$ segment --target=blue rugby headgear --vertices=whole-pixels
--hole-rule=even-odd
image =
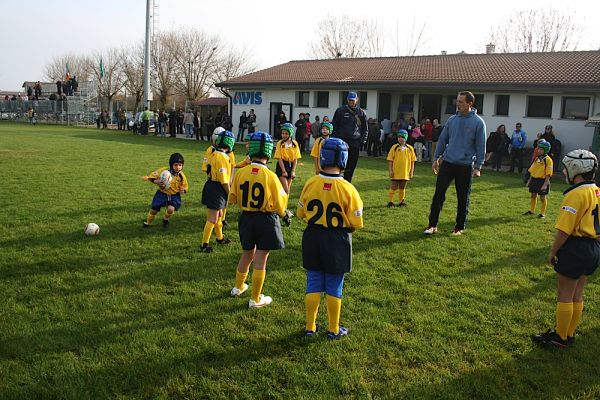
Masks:
[[[328,138],[323,142],[320,154],[320,165],[323,167],[332,166],[336,166],[344,169],[346,165],[348,158],[348,145],[342,140],[338,138]]]

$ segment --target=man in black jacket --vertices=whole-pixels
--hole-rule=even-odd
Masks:
[[[367,132],[367,123],[365,113],[358,105],[358,96],[356,92],[348,92],[347,99],[347,104],[336,109],[332,122],[334,129],[332,137],[337,137],[345,141],[349,146],[347,163],[344,172],[344,179],[351,182],[355,168],[357,164],[361,143],[361,139]]]

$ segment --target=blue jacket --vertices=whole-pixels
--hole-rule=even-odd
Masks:
[[[482,118],[477,115],[475,107],[465,116],[457,113],[449,118],[441,132],[434,156],[436,160],[439,156],[443,155],[443,160],[455,164],[472,165],[476,168],[480,169],[484,162],[485,154],[486,130],[486,125]]]
[[[349,144],[349,146],[359,146],[361,137],[367,133],[367,123],[364,111],[358,106],[353,109],[346,105],[338,108],[335,112],[332,120],[333,128],[333,132],[332,137],[340,138]]]
[[[517,148],[521,149],[524,148],[527,140],[527,136],[525,131],[522,130],[518,131],[515,130],[512,135],[511,140],[511,144],[513,148]]]

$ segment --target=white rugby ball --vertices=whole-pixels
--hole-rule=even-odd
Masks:
[[[172,179],[172,175],[169,170],[166,170],[162,172],[157,180],[159,183],[163,183],[165,185],[164,189],[169,189],[171,184]]]
[[[100,233],[100,229],[98,225],[94,223],[89,223],[85,226],[84,231],[85,235],[92,236],[98,235]]]

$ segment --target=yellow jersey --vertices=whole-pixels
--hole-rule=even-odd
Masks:
[[[600,190],[594,182],[582,182],[573,186],[564,192],[564,198],[559,213],[555,228],[571,236],[580,237],[586,237],[598,240],[600,239],[600,227],[599,216],[600,208],[599,204],[600,194]]]
[[[538,157],[534,160],[528,170],[532,178],[544,179],[548,176],[552,177],[553,173],[553,161],[550,156],[546,156],[541,159]]]
[[[242,168],[236,172],[230,192],[228,202],[231,204],[237,204],[241,210],[249,212],[255,212],[276,213],[281,216],[285,215],[285,211],[287,207],[288,196],[275,173],[269,170],[267,166],[258,162],[254,162]]]
[[[301,157],[300,149],[298,144],[295,140],[287,141],[281,140],[277,142],[275,153],[273,157],[275,159],[281,159],[284,161],[292,162],[297,159],[300,159]]]
[[[356,188],[349,182],[339,175],[326,174],[322,172],[310,178],[306,183],[299,198],[297,212],[298,217],[305,220],[309,224],[320,225],[327,228],[344,228],[353,230],[363,228],[363,203]]]
[[[209,164],[210,168],[209,178],[222,184],[229,184],[230,180],[232,167],[229,155],[224,152],[219,150],[215,150],[211,155]]]
[[[320,161],[320,153],[324,140],[328,138],[329,137],[322,137],[322,136],[316,139],[311,151],[311,156],[317,159],[317,168],[320,172],[321,168]]]
[[[182,170],[176,175],[172,173],[172,178],[170,186],[168,189],[158,189],[162,192],[168,195],[173,195],[179,193],[182,188],[186,193],[189,187],[187,179]],[[161,173],[166,170],[169,170],[169,167],[163,167],[154,171],[148,175],[148,180],[154,181],[154,180],[159,178]]]
[[[202,171],[208,174],[208,167],[210,164],[210,160],[212,156],[217,149],[213,146],[209,146],[205,152],[203,159],[202,166]],[[229,157],[232,167],[236,166],[235,165],[235,156],[233,152],[228,152],[230,153],[226,153]]]
[[[411,145],[407,144],[403,145],[396,143],[391,148],[386,159],[392,162],[393,177],[390,179],[399,180],[410,180],[410,172],[416,160],[416,157],[414,149]]]

